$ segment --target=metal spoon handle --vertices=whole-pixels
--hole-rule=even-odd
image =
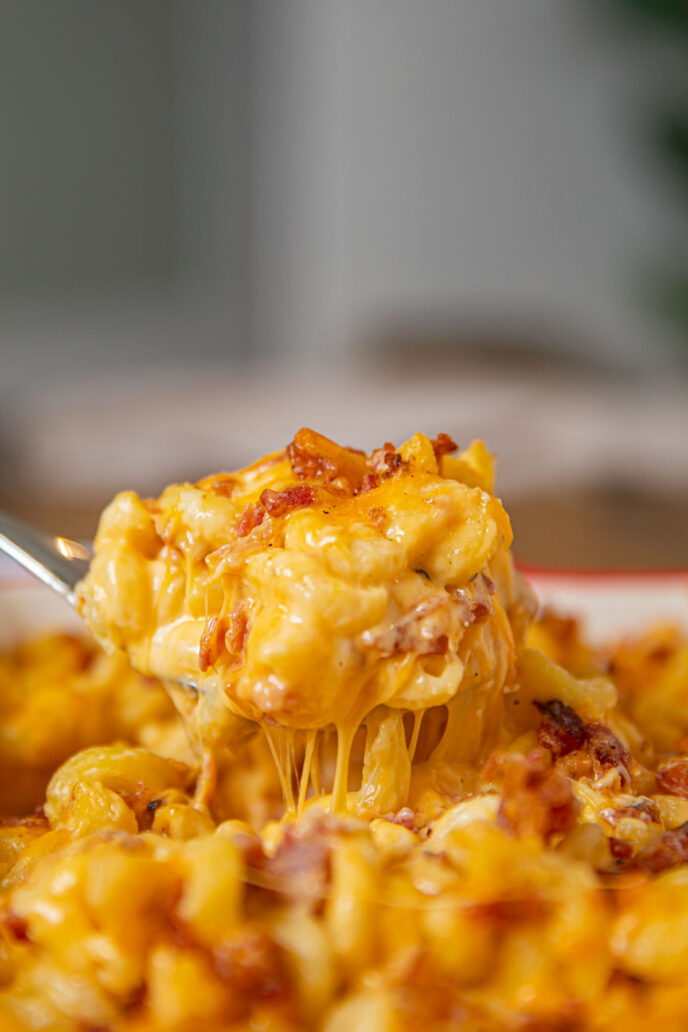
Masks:
[[[74,589],[79,580],[87,573],[92,552],[86,545],[66,538],[46,534],[15,518],[0,511],[0,552],[4,552],[55,591],[62,595],[71,605],[75,605],[76,599]]]

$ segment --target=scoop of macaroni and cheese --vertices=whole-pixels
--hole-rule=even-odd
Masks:
[[[508,518],[493,490],[493,460],[479,441],[460,453],[446,433],[433,440],[419,433],[398,449],[388,443],[370,455],[340,446],[311,430],[301,430],[284,452],[272,454],[245,469],[167,488],[158,500],[142,500],[131,492],[120,493],[104,512],[95,541],[95,559],[79,590],[79,607],[94,635],[107,648],[125,648],[137,669],[167,680],[197,744],[211,752],[234,746],[258,723],[271,735],[289,796],[292,758],[303,743],[307,782],[320,731],[335,728],[339,741],[334,790],[336,805],[343,806],[352,741],[360,725],[368,725],[367,770],[375,764],[374,748],[403,753],[410,765],[408,745],[418,734],[423,713],[447,705],[451,713],[432,747],[470,763],[494,743],[505,685],[513,676],[515,641],[527,622],[527,598],[514,576],[509,553],[512,535]]]

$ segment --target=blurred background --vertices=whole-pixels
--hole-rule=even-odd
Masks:
[[[122,486],[153,494],[165,483],[239,465],[286,443],[303,424],[366,449],[415,432],[449,431],[462,444],[481,435],[499,455],[501,493],[513,516],[518,554],[530,564],[587,567],[688,566],[688,0],[97,0],[2,0],[0,10],[0,505],[58,533],[92,536],[100,507]]]

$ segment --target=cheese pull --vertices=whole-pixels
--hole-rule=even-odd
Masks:
[[[403,751],[410,765],[423,713],[441,706],[448,709],[447,727],[423,748],[464,760],[478,757],[494,742],[504,688],[513,675],[514,627],[524,625],[525,596],[510,564],[511,525],[499,499],[492,494],[493,461],[479,442],[459,454],[447,434],[432,440],[419,433],[398,449],[387,443],[368,456],[303,429],[284,451],[266,457],[246,469],[167,488],[157,500],[142,500],[129,491],[117,496],[103,514],[95,542],[95,559],[78,590],[79,608],[97,639],[107,648],[124,648],[140,671],[172,681],[192,683],[198,691],[175,688],[172,692],[198,750],[209,752],[235,748],[248,734],[247,722],[265,729],[282,772],[285,799],[301,797],[306,751],[314,757],[319,735],[335,729],[339,746],[332,788],[337,805],[345,805],[348,782],[358,780],[363,799],[387,798],[378,785],[388,765],[371,760],[354,775],[348,761],[357,730],[381,707],[400,714],[395,733],[385,732],[386,750]]]

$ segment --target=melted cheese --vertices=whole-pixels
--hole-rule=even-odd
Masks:
[[[26,644],[0,659],[0,803],[20,817],[0,818],[0,1028],[70,1032],[109,1027],[124,1032],[228,1031],[249,1028],[445,1032],[449,1026],[498,1030],[578,1028],[582,1032],[685,1028],[688,1005],[688,783],[685,639],[666,628],[597,656],[569,622],[551,613],[522,647],[531,607],[510,564],[508,524],[492,492],[491,463],[480,445],[454,457],[419,434],[397,453],[387,446],[369,459],[303,431],[288,451],[240,472],[168,489],[156,503],[121,495],[103,519],[93,571],[82,589],[82,606],[104,641],[128,648],[145,669],[192,676],[199,689],[170,685],[204,762],[196,770],[161,685],[134,674],[120,656],[104,656],[64,635]]]
[[[511,528],[501,502],[492,493],[492,460],[479,442],[457,456],[447,455],[420,433],[397,451],[387,445],[369,458],[303,430],[285,453],[271,455],[243,471],[167,488],[157,501],[143,501],[131,492],[119,494],[103,514],[95,543],[95,559],[79,591],[79,606],[96,638],[107,647],[125,647],[139,671],[166,679],[196,743],[208,752],[231,748],[247,734],[247,720],[265,729],[290,812],[320,785],[309,786],[322,732],[335,728],[338,744],[332,795],[335,810],[349,805],[350,753],[359,726],[368,727],[355,807],[380,811],[406,803],[415,739],[407,733],[402,714],[411,713],[417,739],[425,711],[446,705],[447,723],[431,752],[437,761],[474,762],[495,742],[505,687],[514,674],[514,639],[509,612],[517,623],[522,598],[510,562]]]

